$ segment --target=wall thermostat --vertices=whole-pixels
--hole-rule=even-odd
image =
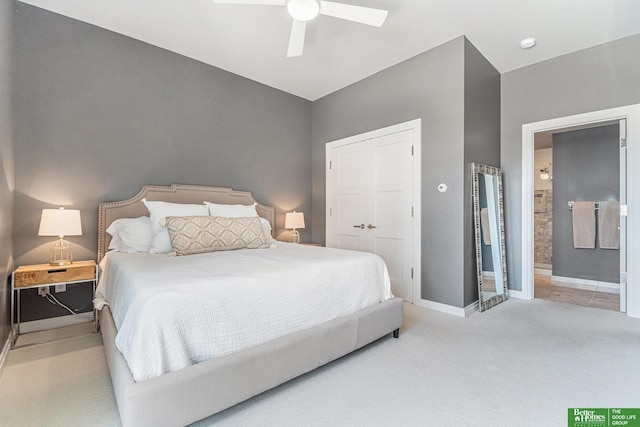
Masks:
[[[443,183],[439,184],[437,188],[439,192],[446,192],[447,188],[447,185]]]

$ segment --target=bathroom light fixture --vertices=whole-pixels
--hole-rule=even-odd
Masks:
[[[523,39],[520,43],[520,47],[523,49],[529,49],[535,46],[536,44],[536,39],[534,38],[525,38],[527,39]]]
[[[550,170],[551,162],[549,162],[544,168],[540,169],[540,179],[545,180],[549,180],[551,179]]]
[[[50,265],[59,266],[72,264],[72,252],[70,244],[64,238],[64,236],[71,236],[82,235],[80,211],[73,209],[65,209],[61,207],[58,209],[43,209],[41,219],[38,236],[58,236],[59,240],[55,241],[52,245],[50,251]]]
[[[302,212],[295,212],[286,213],[285,218],[285,229],[292,229],[291,233],[290,242],[293,243],[300,243],[300,237],[299,232],[295,229],[301,228],[305,228],[304,216]]]

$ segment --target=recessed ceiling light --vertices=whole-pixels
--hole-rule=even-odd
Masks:
[[[529,49],[535,46],[536,45],[536,41],[535,38],[526,38],[520,42],[520,47],[523,49]]]

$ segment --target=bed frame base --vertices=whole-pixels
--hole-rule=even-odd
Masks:
[[[397,338],[403,317],[401,298],[394,298],[347,316],[235,353],[191,366],[182,370],[137,383],[134,380],[124,358],[115,345],[116,330],[109,308],[105,307],[100,313],[100,323],[106,354],[115,394],[123,426],[183,426],[223,410],[343,356],[390,333]]]
[[[394,298],[347,316],[235,353],[191,366],[184,369],[145,381],[136,384],[124,358],[115,345],[116,329],[108,306],[101,310],[99,316],[107,361],[123,426],[183,426],[223,410],[349,353],[392,332],[394,337],[398,337],[398,329],[402,324],[402,299]],[[175,184],[170,186],[144,185],[140,192],[128,200],[100,203],[98,221],[98,261],[107,251],[111,237],[105,229],[116,219],[149,215],[141,199],[181,203],[201,203],[206,200],[213,203],[250,205],[257,202],[251,193],[220,187]],[[259,204],[255,207],[259,215],[271,223],[272,229],[276,231],[275,208]]]

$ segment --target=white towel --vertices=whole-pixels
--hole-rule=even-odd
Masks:
[[[619,249],[620,223],[620,203],[617,201],[604,201],[599,202],[598,213],[598,233],[599,247],[602,249]]]
[[[576,202],[573,203],[572,211],[573,217],[573,234],[574,248],[578,248],[595,249],[596,226],[595,213],[595,202]]]

